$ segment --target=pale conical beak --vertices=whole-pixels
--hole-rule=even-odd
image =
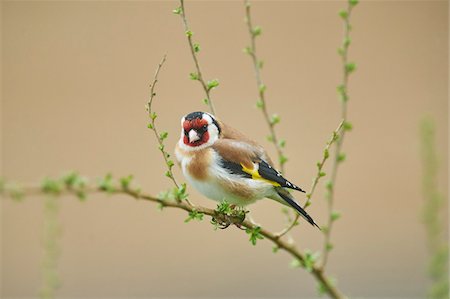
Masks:
[[[192,143],[199,140],[200,138],[197,132],[193,129],[189,131],[189,142]]]

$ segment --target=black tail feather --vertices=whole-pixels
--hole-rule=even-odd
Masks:
[[[320,229],[320,228],[314,221],[310,215],[292,199],[288,194],[284,194],[284,192],[281,192],[277,190],[278,195],[284,200],[293,208],[306,220],[312,225],[315,226]]]

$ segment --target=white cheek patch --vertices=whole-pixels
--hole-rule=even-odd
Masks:
[[[202,118],[203,119],[205,119],[208,123],[210,126],[213,122],[213,121],[210,115],[205,113],[203,113]]]

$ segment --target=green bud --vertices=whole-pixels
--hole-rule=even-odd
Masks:
[[[327,175],[326,174],[325,172],[319,172],[319,177],[323,177]]]
[[[346,157],[346,154],[344,153],[339,153],[339,155],[337,157],[337,162],[341,162],[345,161]]]
[[[349,37],[345,37],[343,42],[343,46],[346,48],[348,48],[351,43],[351,38]]]
[[[175,8],[177,9],[172,10],[173,13],[179,15],[182,13],[182,8],[180,7]]]
[[[256,103],[257,108],[261,109],[264,108],[264,102],[262,100],[258,100]]]
[[[147,127],[150,129],[153,129],[154,128],[152,124],[150,122]]]
[[[219,81],[216,79],[214,79],[207,82],[207,89],[210,90],[218,86],[219,86]]]
[[[270,123],[271,125],[275,125],[279,123],[281,120],[280,116],[276,114],[273,114],[270,119]]]
[[[341,216],[341,213],[337,212],[338,211],[333,211],[330,216],[331,220],[334,221],[338,220]]]
[[[259,86],[259,91],[260,93],[264,93],[266,90],[266,85],[262,84]]]
[[[249,46],[248,46],[244,48],[243,51],[244,53],[248,54],[252,54],[253,52],[252,48]]]
[[[344,94],[346,92],[346,88],[345,85],[341,84],[342,85],[338,85],[337,88],[336,87],[338,93],[340,94]]]
[[[273,142],[274,140],[273,136],[272,135],[268,135],[267,137],[266,135],[266,140],[269,142]]]
[[[330,150],[326,149],[324,151],[324,157],[326,160],[329,156],[329,151]]]
[[[169,178],[172,178],[172,174],[171,171],[167,170],[165,173],[165,176]]]
[[[198,43],[194,43],[193,46],[194,52],[198,53],[200,50],[200,45]]]
[[[168,160],[167,162],[167,166],[171,168],[172,167],[174,166],[174,162],[172,160]]]
[[[256,26],[252,29],[252,33],[253,37],[257,37],[257,36],[261,35],[262,31],[261,27],[257,26]]]
[[[334,247],[332,243],[327,243],[326,245],[326,249],[327,251],[331,251]]]
[[[288,160],[288,159],[285,155],[281,155],[279,158],[279,162],[281,165],[285,164]]]
[[[185,32],[186,36],[188,37],[192,37],[193,33],[193,32],[189,30]]]
[[[352,62],[351,63],[347,63],[345,66],[345,69],[347,73],[350,73],[356,70],[356,64]]]
[[[349,4],[352,6],[356,6],[359,2],[359,0],[349,0]]]
[[[332,191],[333,189],[333,182],[329,180],[329,182],[328,180],[325,184],[325,186],[328,191]]]
[[[197,72],[193,72],[189,74],[190,79],[193,80],[199,80],[199,74]]]
[[[159,137],[160,137],[161,140],[163,140],[167,138],[168,136],[168,132],[166,131],[162,131],[164,132],[161,132]]]
[[[282,138],[279,142],[279,146],[280,148],[284,148],[286,144],[286,141],[283,139]]]
[[[352,123],[347,121],[346,120],[343,124],[343,129],[346,131],[351,131],[353,127]]]
[[[346,18],[347,20],[348,15],[348,11],[344,10],[341,10],[339,13],[339,15],[341,18],[345,20]]]
[[[257,64],[257,65],[259,69],[262,69],[264,65],[264,61],[260,60],[259,60]]]
[[[344,55],[345,51],[343,48],[339,47],[337,50],[337,52],[340,56]]]
[[[204,104],[207,105],[209,104],[209,100],[206,98],[204,98],[203,101]]]

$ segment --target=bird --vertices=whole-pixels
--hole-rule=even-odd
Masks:
[[[220,202],[225,201],[232,205],[244,207],[264,198],[272,199],[296,210],[306,221],[320,229],[313,219],[296,201],[288,189],[304,192],[300,187],[284,178],[280,171],[276,170],[272,161],[263,147],[239,131],[231,127],[207,112],[197,111],[187,114],[181,118],[181,136],[175,147],[175,156],[188,183],[207,198]]]

